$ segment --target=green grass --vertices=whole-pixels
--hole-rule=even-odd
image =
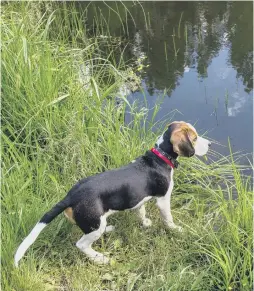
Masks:
[[[113,58],[117,48],[111,45],[115,40],[108,40],[109,55],[105,56],[101,47],[106,44],[88,35],[76,11],[65,6],[55,11],[49,3],[45,15],[40,14],[39,6],[22,2],[5,5],[2,10],[2,206],[2,290],[28,291],[33,290],[180,290],[252,290],[252,192],[250,179],[242,175],[243,167],[235,162],[240,156],[232,153],[228,158],[212,152],[208,155],[210,163],[194,158],[180,160],[181,166],[175,173],[175,184],[172,205],[175,222],[184,227],[184,233],[179,233],[165,229],[154,202],[149,202],[147,206],[148,216],[154,221],[151,229],[143,229],[134,212],[119,213],[109,218],[109,223],[116,225],[116,231],[105,235],[95,244],[95,248],[107,254],[115,260],[114,264],[107,266],[93,265],[75,246],[75,242],[83,235],[77,227],[69,224],[62,214],[46,228],[22,260],[18,269],[14,268],[13,259],[17,247],[44,213],[60,200],[78,179],[125,164],[151,147],[159,133],[152,131],[154,121],[148,122],[146,108],[130,104],[124,97],[120,106],[115,105],[114,99],[107,99],[108,95],[115,96],[117,90],[124,82],[127,68],[123,62]],[[91,79],[80,81],[80,66],[89,66]],[[131,115],[131,122],[125,125],[123,113],[126,109]],[[155,118],[158,107],[152,112]]]

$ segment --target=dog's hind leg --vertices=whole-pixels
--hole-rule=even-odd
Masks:
[[[77,247],[83,252],[92,260],[96,263],[101,264],[106,264],[110,262],[109,258],[105,257],[103,254],[96,251],[92,248],[92,243],[99,239],[101,236],[106,230],[106,217],[105,215],[100,217],[100,224],[98,229],[91,232],[82,236],[82,237],[76,244]]]
[[[138,211],[138,215],[141,220],[144,227],[148,227],[152,225],[152,221],[148,218],[146,216],[146,211],[144,203],[139,209],[138,207],[137,213]]]

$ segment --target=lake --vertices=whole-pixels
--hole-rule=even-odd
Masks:
[[[228,137],[234,151],[252,152],[253,132],[253,7],[252,2],[153,2],[128,2],[117,3],[109,2],[95,2],[89,6],[87,22],[88,26],[94,24],[94,19],[107,23],[106,28],[110,35],[120,37],[127,45],[123,45],[121,57],[127,60],[133,59],[140,63],[140,76],[142,80],[142,90],[129,94],[129,100],[143,100],[145,95],[148,107],[152,108],[164,96],[157,119],[163,119],[169,112],[174,111],[174,120],[183,120],[195,124],[198,131],[221,143],[213,147],[222,154],[228,154]],[[86,6],[87,9],[87,3],[81,2],[76,5]]]

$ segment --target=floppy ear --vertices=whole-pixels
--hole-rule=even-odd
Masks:
[[[181,124],[176,128],[172,130],[170,141],[172,143],[173,147],[173,151],[179,155],[179,156],[190,157],[194,155],[195,154],[195,150],[191,141],[188,134],[188,128]]]

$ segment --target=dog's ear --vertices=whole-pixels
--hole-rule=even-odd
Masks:
[[[171,123],[169,126],[170,137],[170,141],[173,146],[173,151],[179,155],[179,156],[190,157],[194,155],[195,154],[195,150],[193,146],[193,143],[191,139],[192,132],[191,134],[190,129],[185,122],[178,122],[176,123]]]
[[[178,134],[178,138],[177,139],[173,145],[173,150],[177,152],[179,156],[190,157],[194,155],[195,154],[195,150],[191,141],[187,133],[185,131],[184,133]]]

